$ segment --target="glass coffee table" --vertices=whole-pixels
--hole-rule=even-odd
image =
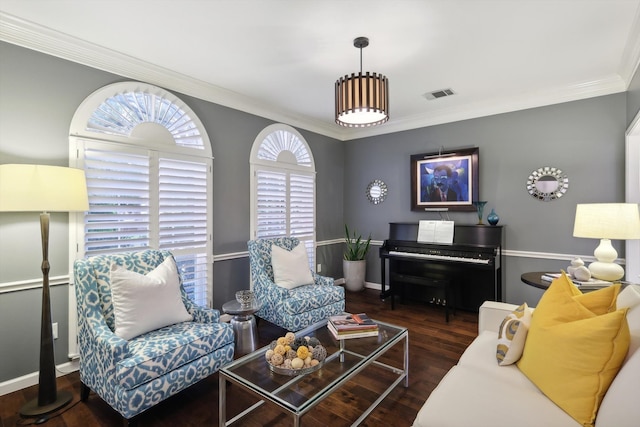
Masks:
[[[327,357],[319,370],[303,375],[291,376],[272,372],[264,356],[268,346],[257,350],[219,369],[219,425],[223,427],[234,423],[266,402],[271,402],[294,417],[294,427],[299,427],[301,417],[365,368],[373,364],[390,371],[397,376],[391,384],[352,425],[359,425],[399,383],[404,381],[404,386],[408,388],[408,329],[377,321],[379,328],[379,336],[341,340],[336,340],[327,329],[325,320],[296,333],[296,337],[315,336],[327,350]],[[237,385],[257,396],[261,400],[228,421],[226,417],[226,403],[227,382]],[[403,360],[397,361],[398,367],[378,361],[379,357],[404,340]]]

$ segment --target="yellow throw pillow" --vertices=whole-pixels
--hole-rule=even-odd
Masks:
[[[499,365],[504,366],[512,364],[519,360],[523,351],[527,334],[531,319],[531,310],[525,302],[505,318],[501,324],[499,330],[496,357]]]
[[[630,335],[626,317],[626,310],[615,310],[615,301],[621,285],[617,285],[582,295],[564,274],[559,278],[554,280],[541,299],[533,314],[522,357],[517,363],[519,368],[545,395],[582,425],[593,426],[598,409],[604,395],[620,368],[629,347]]]

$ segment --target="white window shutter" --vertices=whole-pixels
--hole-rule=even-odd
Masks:
[[[144,149],[127,148],[91,141],[83,141],[84,150],[82,155],[87,181],[90,209],[85,215],[84,256],[155,248],[168,250],[173,253],[182,277],[185,291],[196,304],[206,306],[210,304],[210,220],[209,195],[211,168],[211,160],[194,158],[186,161],[178,156],[167,157]]]
[[[150,242],[149,197],[149,157],[141,150],[135,153],[121,151],[117,152],[94,145],[95,148],[87,148],[84,153],[84,162],[89,198],[90,210],[85,216],[85,225],[84,242],[85,256],[149,248]]]
[[[251,160],[252,180],[252,238],[296,237],[304,244],[308,254],[310,268],[315,271],[315,168],[312,155],[304,138],[294,129],[287,125],[275,124],[266,128],[259,134],[254,143]]]
[[[256,205],[257,209],[256,216],[257,225],[256,230],[256,238],[271,238],[287,236],[287,190],[287,174],[285,173],[266,170],[256,170],[256,181],[257,185],[256,192]]]

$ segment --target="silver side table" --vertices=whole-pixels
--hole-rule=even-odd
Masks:
[[[238,356],[250,353],[256,350],[258,343],[258,338],[256,321],[253,314],[261,308],[261,302],[254,300],[250,305],[244,306],[240,304],[237,300],[229,301],[222,306],[223,312],[234,316],[229,323],[232,325],[235,337],[235,355]]]

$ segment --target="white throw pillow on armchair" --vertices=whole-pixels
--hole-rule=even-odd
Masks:
[[[182,299],[179,278],[176,263],[172,257],[168,257],[156,268],[145,275],[130,271],[123,267],[114,263],[111,268],[111,289],[114,308],[115,324],[115,334],[126,340],[165,326],[193,320],[193,316],[187,312]]]
[[[309,266],[309,262],[306,250],[303,244],[299,243],[296,247],[289,251],[273,244],[271,250],[272,265],[274,276],[274,281],[277,285],[287,289],[292,289],[296,287],[313,283],[313,278]]]

